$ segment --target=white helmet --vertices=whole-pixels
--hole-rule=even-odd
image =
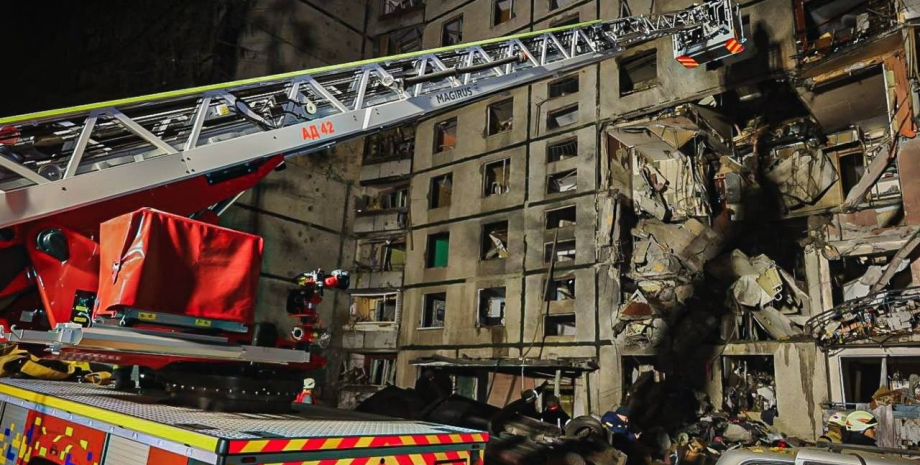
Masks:
[[[848,415],[846,421],[847,430],[854,432],[862,432],[878,425],[878,421],[872,413],[865,411],[856,410]]]
[[[315,382],[313,378],[305,378],[304,381],[303,385],[304,389],[314,389],[315,387]]]

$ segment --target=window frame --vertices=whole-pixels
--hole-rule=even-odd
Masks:
[[[457,134],[459,125],[458,124],[458,118],[455,116],[436,122],[434,125],[434,130],[433,153],[435,154],[449,152],[456,149]],[[453,132],[454,144],[447,149],[443,149],[441,148],[447,145],[442,145],[440,140],[441,131],[446,127],[453,127]]]
[[[446,319],[446,313],[447,291],[442,291],[440,292],[433,292],[422,294],[422,307],[417,329],[421,330],[432,329],[442,329],[445,327]],[[443,296],[442,300],[444,304],[444,318],[440,319],[441,325],[439,326],[425,325],[425,319],[429,304],[429,300],[435,296]],[[430,324],[436,321],[436,311],[432,305],[432,312]]]
[[[547,164],[560,162],[563,161],[578,157],[578,139],[577,135],[572,137],[569,137],[552,142],[547,143],[545,150],[546,152],[546,162]],[[574,155],[564,158],[561,157],[555,160],[551,159],[552,148],[573,143],[575,146]]]
[[[439,232],[428,234],[426,238],[425,261],[425,269],[436,269],[447,268],[449,265],[449,259],[450,253],[449,249],[450,245],[450,231],[442,231]],[[439,237],[446,237],[447,241],[447,256],[444,263],[444,266],[436,266],[436,250],[433,248],[434,242]]]
[[[485,255],[488,253],[489,249],[485,247],[487,236],[488,238],[487,228],[498,225],[504,224],[506,233],[509,237],[506,240],[505,248],[508,249],[510,241],[510,225],[508,220],[502,220],[480,225],[480,239],[479,262],[491,262],[495,260],[505,260],[498,255],[492,258],[485,258]]]
[[[618,75],[617,76],[619,97],[622,97],[646,91],[659,86],[660,84],[658,69],[658,47],[636,52],[628,56],[621,57],[617,62]],[[644,87],[637,88],[636,83],[633,83],[632,88],[625,92],[623,88],[624,78],[624,73],[628,74],[626,70],[627,65],[639,62],[650,57],[654,58],[652,61],[655,71],[655,76],[652,83]]]
[[[463,13],[453,17],[442,22],[441,27],[441,37],[440,39],[441,47],[445,47],[452,46],[463,43],[463,28],[464,24]],[[448,25],[455,22],[459,22],[459,27],[458,38],[457,42],[450,44],[446,44],[447,30]]]
[[[579,122],[580,118],[578,114],[579,110],[579,106],[578,101],[572,104],[563,106],[559,108],[547,111],[545,125],[547,131],[554,131],[560,129],[574,126]],[[561,114],[568,114],[569,111],[576,115],[574,122],[563,124],[559,124],[553,116],[557,117]]]
[[[558,229],[570,228],[577,226],[577,204],[570,204],[564,206],[548,209],[544,211],[544,231],[552,231]],[[573,209],[575,221],[574,219],[575,224],[568,226],[558,226],[550,227],[549,222],[551,212],[552,213],[569,209]]]
[[[452,205],[453,189],[453,171],[434,176],[429,179],[428,206],[429,211],[442,208],[448,208]],[[451,184],[451,194],[450,198],[446,204],[442,205],[444,199],[441,199],[439,194],[436,196],[436,183],[442,179],[447,179]],[[438,205],[435,205],[435,199],[439,200]]]
[[[481,190],[483,198],[504,195],[510,193],[510,174],[512,158],[510,157],[506,157],[499,160],[495,160],[491,162],[484,163],[482,166],[482,183]],[[498,163],[502,163],[504,170],[505,191],[497,193],[491,192],[490,187],[488,183],[489,167]]]
[[[577,243],[575,238],[562,240],[557,241],[556,258],[555,263],[574,262],[577,260]],[[573,244],[571,256],[573,257],[569,260],[558,260],[558,253],[559,251],[558,244],[569,243]],[[544,264],[547,265],[552,262],[553,242],[544,242],[543,251],[544,249]]]
[[[513,128],[514,98],[511,97],[493,102],[488,105],[486,111],[486,136],[489,137],[508,132],[512,132]],[[511,124],[505,129],[499,129],[493,133],[492,118],[493,120],[493,108],[506,103],[509,107],[510,114],[509,117]]]
[[[572,169],[564,170],[546,176],[545,181],[545,195],[548,196],[564,194],[578,191],[578,171],[576,167]],[[553,192],[550,191],[551,181],[556,178],[563,179],[574,174],[575,178],[575,188],[570,190],[564,191],[561,190]]]
[[[476,327],[482,327],[489,328],[502,327],[506,326],[507,290],[507,286],[495,286],[493,287],[477,288],[477,318]],[[482,311],[483,309],[483,292],[499,289],[503,290],[505,297],[505,303],[501,311],[500,324],[484,324]]]
[[[578,73],[561,77],[552,81],[547,84],[547,99],[553,99],[575,94],[579,92],[580,88],[580,77]],[[576,89],[571,92],[565,92],[555,95],[554,96],[552,90],[554,85],[558,86],[561,84],[566,84],[569,82],[574,82]]]
[[[492,0],[491,23],[491,27],[496,27],[511,21],[514,19],[514,0]],[[504,1],[509,1],[508,13],[508,19],[497,23],[498,4]]]

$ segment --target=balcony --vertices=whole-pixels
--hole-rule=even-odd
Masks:
[[[363,183],[370,183],[402,177],[410,174],[411,166],[411,160],[414,154],[415,137],[414,126],[403,126],[373,134],[365,139],[365,151],[359,180]]]
[[[391,184],[383,186],[365,187],[365,195],[359,196],[356,203],[355,233],[365,233],[400,230],[405,229],[407,216],[408,196],[408,184],[402,183],[400,184]]]

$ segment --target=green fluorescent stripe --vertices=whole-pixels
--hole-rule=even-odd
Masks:
[[[391,56],[363,60],[347,63],[260,77],[158,93],[142,96],[119,99],[52,110],[42,111],[7,117],[0,118],[0,124],[10,124],[91,111],[105,108],[136,104],[181,97],[240,86],[257,84],[281,80],[295,77],[344,70],[349,68],[416,57],[424,55],[464,49],[469,47],[487,45],[514,39],[523,39],[548,33],[579,28],[600,23],[602,20],[593,20],[572,25],[553,28],[467,43]]]

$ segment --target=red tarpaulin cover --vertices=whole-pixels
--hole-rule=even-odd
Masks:
[[[100,231],[100,279],[97,314],[108,314],[122,307],[252,324],[263,245],[261,237],[224,228],[151,209],[141,209],[104,222]]]

